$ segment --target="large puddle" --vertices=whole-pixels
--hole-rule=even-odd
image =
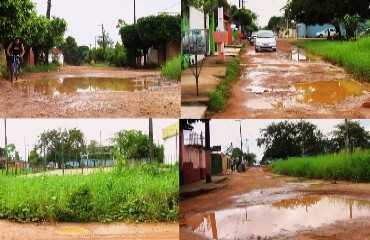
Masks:
[[[280,93],[279,100],[275,99],[272,103],[269,99],[265,99],[266,101],[259,100],[253,101],[253,100],[246,103],[246,107],[253,109],[268,109],[287,108],[302,104],[332,104],[345,101],[349,97],[356,97],[370,92],[370,87],[366,86],[354,81],[344,80],[339,81],[323,81],[304,83],[296,83],[291,88],[285,89],[264,88],[254,84],[245,89],[245,91],[257,94]]]
[[[93,92],[128,92],[141,91],[147,89],[155,84],[155,80],[154,77],[126,78],[113,78],[91,77],[65,77],[60,79],[48,80],[24,81],[16,82],[15,86],[23,92],[29,94],[37,93],[50,96],[54,96],[66,94],[84,93]]]
[[[215,212],[187,217],[184,219],[185,223],[191,230],[200,234],[207,238],[218,239],[243,239],[255,236],[272,236],[289,232],[294,232],[309,228],[315,228],[327,224],[331,224],[341,220],[349,220],[370,215],[370,202],[334,196],[321,196],[313,195],[303,197],[279,201],[272,204],[251,206],[243,208],[228,209]]]

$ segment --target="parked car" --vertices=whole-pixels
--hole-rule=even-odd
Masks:
[[[318,37],[323,38],[323,37],[327,38],[329,36],[328,33],[330,33],[330,36],[333,37],[336,35],[336,31],[335,28],[327,28],[322,31],[316,33],[316,37]]]
[[[370,35],[370,28],[368,28],[358,34],[359,37],[365,37],[365,36],[369,37]]]
[[[257,52],[265,49],[271,49],[272,51],[276,51],[276,39],[274,35],[273,31],[269,30],[259,30],[257,34],[255,44],[255,51]]]
[[[255,31],[251,33],[251,41],[254,45],[255,44],[255,40],[257,36],[257,31]]]

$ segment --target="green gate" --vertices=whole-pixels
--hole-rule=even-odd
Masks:
[[[221,155],[217,154],[211,154],[211,174],[213,175],[217,175],[221,174],[223,170],[222,169],[222,160]]]

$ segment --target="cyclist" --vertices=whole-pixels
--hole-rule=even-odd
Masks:
[[[21,42],[19,37],[15,37],[14,39],[8,47],[7,50],[7,55],[9,56],[14,55],[19,56],[19,60],[21,64],[22,62],[23,56],[25,52],[24,46]],[[14,58],[10,58],[10,69],[11,81],[13,81],[13,70]],[[19,69],[20,71],[20,67],[19,65]]]

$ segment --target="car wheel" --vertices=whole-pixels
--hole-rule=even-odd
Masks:
[[[274,52],[278,51],[276,50],[278,49],[273,49]]]
[[[324,36],[321,34],[318,36],[321,38]]]
[[[256,48],[255,47],[255,52],[258,53],[258,49]]]

